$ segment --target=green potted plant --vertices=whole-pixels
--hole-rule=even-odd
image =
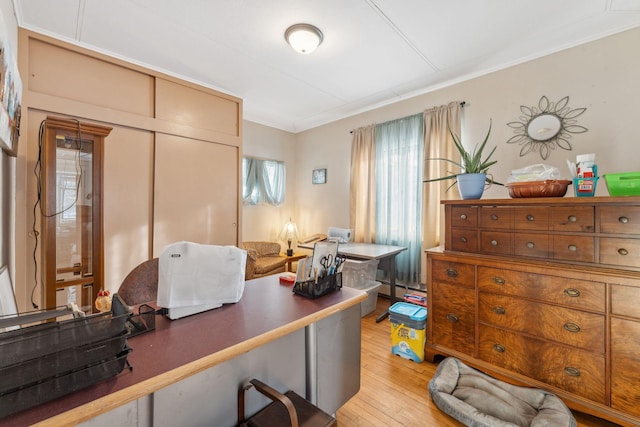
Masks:
[[[447,190],[457,184],[461,195],[462,199],[478,199],[482,196],[486,183],[502,185],[492,179],[492,176],[487,172],[491,166],[497,163],[497,160],[490,160],[497,147],[493,148],[486,157],[483,158],[483,153],[489,138],[491,130],[491,120],[489,129],[484,139],[480,144],[475,146],[472,152],[467,151],[463,146],[459,137],[454,134],[449,127],[448,130],[461,157],[460,162],[451,159],[443,158],[433,158],[427,160],[436,160],[445,161],[461,168],[462,172],[458,173],[450,172],[450,175],[423,181],[430,182],[454,179],[454,183],[449,186]]]

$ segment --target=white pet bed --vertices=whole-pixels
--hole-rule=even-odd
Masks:
[[[576,421],[568,408],[557,396],[540,389],[514,386],[491,377],[464,364],[457,359],[451,357],[442,361],[428,386],[430,395],[435,404],[443,411],[457,420],[470,427],[565,427],[576,427]]]

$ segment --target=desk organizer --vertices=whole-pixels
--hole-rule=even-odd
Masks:
[[[127,320],[127,329],[129,329],[129,336],[131,337],[150,331],[155,330],[155,320],[156,312],[154,308],[146,304],[143,304],[138,307],[138,314],[134,314]]]
[[[333,275],[329,275],[318,279],[318,281],[312,280],[301,282],[295,282],[293,289],[293,293],[309,298],[314,299],[332,292],[342,287],[342,273],[340,272]]]
[[[127,321],[132,315],[131,309],[115,294],[113,298],[111,311],[67,320],[54,321],[50,318],[46,322],[0,333],[0,418],[21,411],[96,383],[116,375],[123,370],[131,349],[127,346],[126,339],[129,335]],[[24,323],[26,315],[15,317],[15,326]],[[60,312],[44,313],[55,318]]]

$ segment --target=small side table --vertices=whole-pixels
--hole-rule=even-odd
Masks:
[[[293,262],[297,261],[304,258],[309,256],[305,254],[295,253],[291,256],[287,256],[285,252],[281,255],[287,258],[286,262],[287,266],[287,270],[288,272],[292,272],[292,266]]]

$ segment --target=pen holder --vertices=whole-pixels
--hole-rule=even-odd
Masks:
[[[302,282],[295,282],[293,289],[293,293],[309,298],[314,299],[334,291],[342,287],[342,273],[340,272],[335,274],[326,276],[318,279],[317,284],[315,280],[309,280]]]

